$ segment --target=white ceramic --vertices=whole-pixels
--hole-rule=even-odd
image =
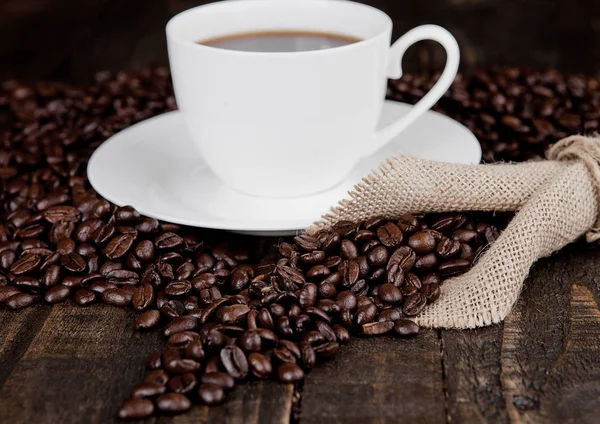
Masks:
[[[95,190],[107,199],[118,205],[132,205],[143,214],[170,222],[193,226],[227,230],[259,235],[280,235],[293,233],[308,226],[340,200],[347,197],[347,192],[384,158],[398,151],[424,158],[455,163],[476,164],[482,159],[480,146],[473,134],[461,124],[436,112],[428,111],[413,124],[374,155],[360,161],[341,183],[327,191],[299,198],[261,198],[244,194],[228,187],[209,170],[202,158],[192,147],[193,142],[185,130],[181,113],[171,112],[146,120],[118,133],[102,144],[91,157],[88,167],[88,178]],[[380,128],[409,113],[413,107],[402,103],[385,101]]]
[[[361,159],[377,151],[433,105],[445,92],[455,77],[459,61],[459,48],[451,34],[441,27],[430,25],[417,27],[404,35],[390,47],[392,21],[385,13],[372,7],[344,0],[231,0],[192,8],[172,18],[166,28],[170,64],[178,106],[193,141],[204,161],[220,179],[241,192],[264,197],[293,197],[323,191],[340,182]],[[425,39],[438,41],[447,51],[447,64],[438,82],[410,112],[376,132],[383,105],[387,78],[401,78],[401,58],[410,45]],[[363,41],[339,47],[305,52],[249,52],[226,50],[197,44],[198,41],[231,34],[278,29],[319,31],[354,36]]]

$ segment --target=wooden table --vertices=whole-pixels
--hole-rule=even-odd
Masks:
[[[177,417],[161,417],[149,422],[168,423],[303,423],[520,423],[600,423],[600,312],[598,308],[600,261],[600,251],[577,244],[537,264],[515,308],[503,324],[471,331],[425,330],[414,340],[402,340],[391,337],[354,339],[330,362],[313,370],[302,385],[296,387],[275,382],[255,382],[237,387],[226,404],[216,407],[194,407],[191,412]],[[146,354],[162,345],[162,338],[156,333],[137,333],[133,331],[135,311],[101,305],[84,308],[68,303],[55,306],[38,306],[21,311],[0,310],[0,423],[105,423],[113,421],[119,404],[144,374]]]

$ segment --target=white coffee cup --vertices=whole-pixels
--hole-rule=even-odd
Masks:
[[[440,26],[424,25],[410,30],[391,46],[392,21],[386,14],[376,8],[344,0],[231,0],[202,6],[182,12],[169,21],[166,28],[170,64],[177,102],[190,135],[209,168],[229,186],[247,194],[269,197],[290,197],[306,195],[328,189],[341,181],[362,157],[372,154],[412,123],[442,96],[455,78],[459,62],[459,48],[453,36]],[[438,41],[446,50],[447,62],[438,82],[409,113],[382,130],[376,129],[384,101],[387,78],[401,78],[401,57],[412,44],[425,39]],[[322,32],[354,36],[363,41],[329,49],[297,52],[249,52],[229,50],[202,45],[196,42],[217,37],[266,30],[294,30]]]

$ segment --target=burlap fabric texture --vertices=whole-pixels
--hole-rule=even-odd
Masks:
[[[462,211],[518,211],[502,234],[465,274],[448,280],[441,286],[441,295],[437,302],[426,308],[416,320],[421,326],[464,329],[484,326],[502,321],[511,310],[517,299],[532,265],[539,259],[549,255],[585,234],[589,242],[600,239],[599,224],[600,139],[594,137],[572,136],[557,142],[548,152],[546,161],[519,163],[521,164],[456,165],[423,160],[401,154],[391,156],[351,191],[348,199],[343,200],[306,231],[310,234],[329,228],[339,220],[362,221],[372,216],[398,217],[405,213],[420,213]]]

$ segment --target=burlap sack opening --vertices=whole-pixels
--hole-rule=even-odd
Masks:
[[[572,136],[558,142],[548,153],[548,160],[539,162],[466,166],[427,161],[401,154],[392,155],[351,191],[348,199],[342,201],[306,231],[310,234],[329,227],[341,220],[361,221],[374,216],[396,218],[405,213],[455,212],[460,211],[519,211],[498,239],[466,274],[447,280],[442,286],[440,298],[416,319],[421,326],[464,329],[484,326],[502,321],[511,310],[517,299],[531,267],[537,260],[553,253],[587,232],[588,242],[600,238],[597,221],[599,204],[597,187],[600,180],[600,142],[598,138]]]

